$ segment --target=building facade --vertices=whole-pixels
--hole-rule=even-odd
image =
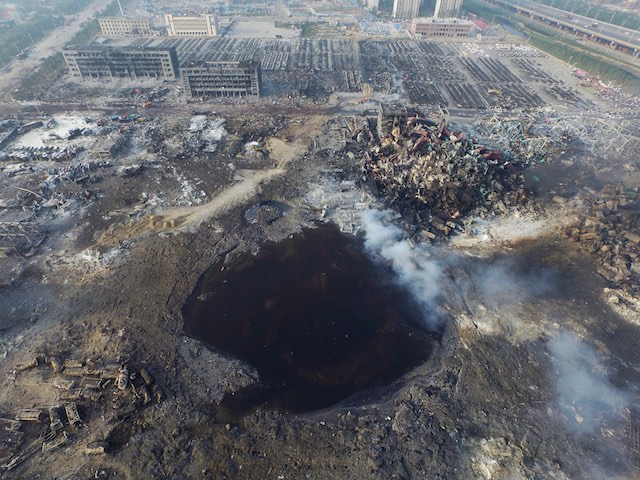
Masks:
[[[218,20],[216,16],[212,14],[204,14],[197,16],[175,16],[171,14],[165,14],[164,18],[167,29],[168,36],[189,37],[214,37],[218,35]]]
[[[201,61],[184,65],[179,70],[182,79],[185,92],[193,97],[227,97],[260,96],[261,80],[260,64],[251,61],[214,62]]]
[[[419,9],[421,0],[394,0],[392,14],[393,18],[404,19],[410,19],[415,18],[418,14]]]
[[[449,18],[444,19],[428,17],[429,18],[417,18],[413,20],[411,27],[411,32],[414,38],[469,38],[469,37],[474,26],[472,22],[463,19]]]
[[[463,0],[436,0],[436,3],[434,13],[434,18],[459,18],[461,13],[462,6]]]
[[[371,11],[375,11],[379,10],[379,0],[364,0],[364,6]]]
[[[98,19],[102,34],[106,36],[152,36],[153,32],[149,20],[137,18],[117,17],[104,17]]]
[[[178,74],[178,61],[176,52],[174,48],[145,48],[98,46],[90,46],[79,48],[67,48],[63,49],[63,55],[71,75],[81,78],[149,78],[176,79]]]

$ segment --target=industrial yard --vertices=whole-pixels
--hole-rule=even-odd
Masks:
[[[627,479],[640,477],[640,100],[632,94],[532,48],[523,38],[493,26],[489,38],[412,38],[409,23],[386,18],[348,2],[227,2],[201,13],[191,2],[122,2],[129,13],[159,19],[164,13],[193,19],[188,27],[170,24],[167,35],[158,20],[130,23],[146,35],[99,33],[86,42],[57,46],[64,58],[61,70],[28,99],[14,98],[23,76],[38,74],[39,59],[28,57],[0,71],[0,478],[115,479]],[[100,18],[100,2],[89,2],[78,18]],[[256,25],[267,21],[274,29],[260,37]],[[215,32],[171,35],[170,28]],[[108,29],[130,28],[112,19]]]
[[[548,105],[556,105],[570,109],[576,107],[588,108],[593,104],[592,97],[597,92],[588,92],[586,97],[578,92],[579,79],[568,75],[566,70],[559,75],[551,74],[561,69],[556,60],[547,58],[537,50],[516,48],[516,44],[437,43],[420,40],[401,40],[291,39],[274,40],[221,38],[217,39],[177,39],[173,40],[143,39],[115,43],[107,39],[100,39],[98,49],[125,45],[133,49],[174,50],[177,54],[175,72],[197,62],[252,62],[261,69],[263,95],[276,98],[290,95],[321,99],[334,92],[361,93],[364,84],[370,85],[376,93],[410,99],[411,104],[455,109],[488,110],[534,109]],[[55,87],[42,100],[62,100]],[[98,70],[85,73],[86,78],[102,76]],[[87,102],[95,100],[75,97],[68,100]],[[636,106],[632,102],[626,109],[631,112]],[[171,73],[167,78],[174,79]]]

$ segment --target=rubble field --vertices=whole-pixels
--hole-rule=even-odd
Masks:
[[[15,132],[2,163],[2,323],[0,333],[0,459],[3,478],[139,478],[141,473],[157,478],[602,478],[625,478],[637,472],[638,419],[635,408],[638,380],[638,282],[637,163],[628,155],[605,159],[597,154],[605,141],[582,140],[570,117],[524,114],[517,117],[484,116],[464,122],[450,121],[410,108],[388,104],[372,115],[238,115],[201,110],[195,113],[87,116],[71,112],[39,123],[5,124],[6,133]],[[183,308],[203,275],[214,264],[224,269],[320,222],[333,224],[390,272],[391,281],[433,314],[423,331],[439,332],[431,357],[372,390],[302,414],[259,404],[240,410],[227,401],[264,382],[259,366],[190,337],[184,333]],[[62,150],[77,146],[76,155],[57,158],[43,154],[55,145]],[[26,147],[29,157],[16,156]]]

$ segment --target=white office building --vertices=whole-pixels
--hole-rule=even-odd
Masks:
[[[171,14],[165,14],[164,18],[167,29],[168,36],[187,37],[214,37],[218,35],[218,20],[215,14],[202,14],[198,16],[175,16]]]
[[[434,14],[434,18],[459,18],[461,13],[462,6],[463,0],[436,0],[436,2]]]

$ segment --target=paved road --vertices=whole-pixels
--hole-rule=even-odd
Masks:
[[[550,20],[554,21],[575,29],[610,41],[612,40],[631,48],[635,48],[640,50],[640,32],[632,29],[594,20],[571,12],[524,0],[518,0],[514,2],[500,2],[510,7],[514,7],[543,16]]]

